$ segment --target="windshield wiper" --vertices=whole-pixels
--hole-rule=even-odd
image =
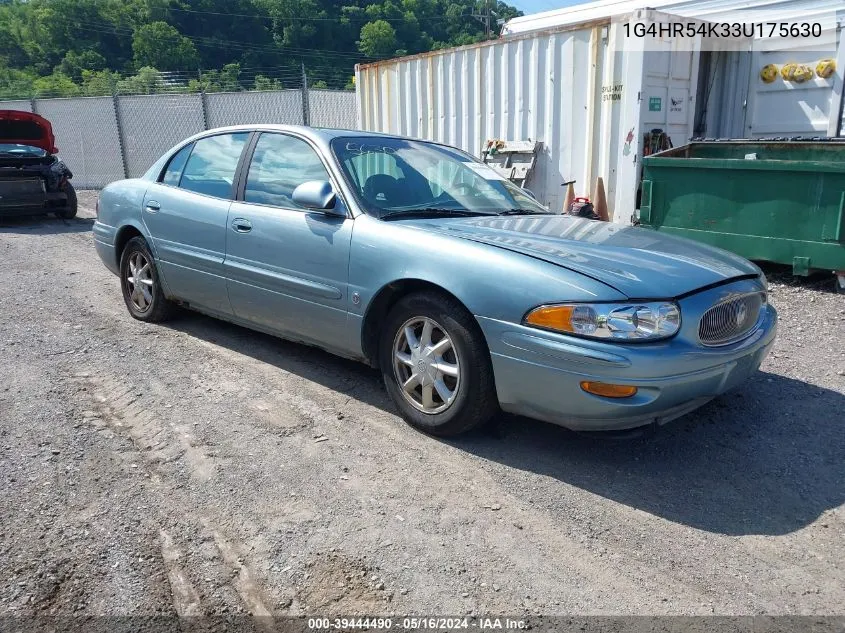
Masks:
[[[540,211],[514,208],[503,211],[497,213],[497,215],[505,216],[528,215],[548,215],[551,213]]]
[[[401,217],[405,218],[412,217],[436,217],[445,215],[450,216],[465,217],[483,215],[495,215],[495,213],[468,210],[464,209],[453,209],[430,207],[424,208],[406,209],[389,212],[381,216],[381,219],[392,219]]]

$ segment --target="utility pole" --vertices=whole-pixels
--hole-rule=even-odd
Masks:
[[[484,25],[485,35],[485,39],[490,39],[491,35],[491,29],[492,15],[495,15],[491,8],[492,0],[480,0],[480,8],[478,13],[473,13],[471,16],[478,20]]]

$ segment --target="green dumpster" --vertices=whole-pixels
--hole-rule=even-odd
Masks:
[[[845,272],[845,139],[813,141],[707,141],[695,142],[644,158],[640,214],[640,225],[682,236],[723,248],[748,258],[792,265],[794,274],[805,275],[815,269]]]

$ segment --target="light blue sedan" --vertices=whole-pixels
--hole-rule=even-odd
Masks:
[[[274,125],[219,128],[187,139],[158,160],[142,178],[113,182],[102,191],[94,231],[96,248],[105,265],[119,276],[126,307],[134,318],[154,323],[166,319],[177,305],[380,367],[388,393],[407,422],[431,434],[453,435],[479,426],[500,409],[580,430],[618,430],[659,425],[683,415],[745,380],[757,370],[775,340],[777,313],[767,301],[767,279],[753,263],[722,250],[647,230],[549,213],[528,194],[470,155],[444,145],[370,133]]]

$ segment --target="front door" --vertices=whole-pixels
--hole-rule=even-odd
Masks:
[[[143,214],[144,222],[152,238],[159,269],[170,292],[174,297],[211,312],[231,315],[232,311],[228,298],[223,269],[229,210],[233,196],[235,176],[239,159],[250,133],[216,135],[200,139],[176,153],[171,159],[159,181],[148,188],[144,199]]]
[[[305,181],[331,181],[327,170],[317,151],[304,139],[292,135],[266,132],[258,138],[246,175],[242,201],[234,201],[230,207],[224,267],[228,278],[229,296],[235,316],[294,339],[313,343],[337,351],[347,350],[347,292],[349,253],[353,220],[299,207],[292,200],[292,191]]]

